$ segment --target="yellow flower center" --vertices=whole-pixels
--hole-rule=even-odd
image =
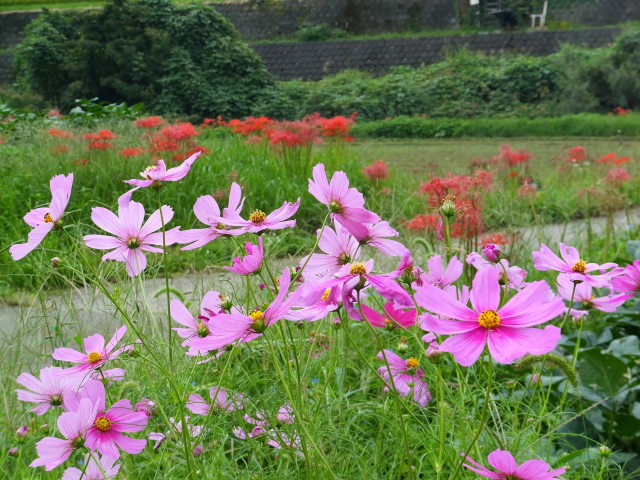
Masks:
[[[384,320],[385,328],[389,330],[393,330],[394,329],[396,325],[394,321],[393,321],[389,318],[385,318]]]
[[[367,273],[366,269],[365,264],[361,262],[353,263],[350,269],[350,274],[358,275],[362,275]]]
[[[156,167],[156,165],[151,165],[146,168],[143,173],[143,176],[150,180],[151,179],[150,174]]]
[[[497,327],[500,325],[500,318],[496,311],[488,310],[481,313],[478,318],[478,323],[483,327],[489,329]]]
[[[95,425],[97,429],[103,432],[108,432],[111,428],[111,421],[105,416],[99,416],[95,421]]]
[[[198,336],[202,338],[208,336],[209,332],[209,330],[207,326],[202,322],[200,322],[196,331]]]
[[[586,263],[584,260],[580,260],[574,264],[572,268],[572,271],[578,273],[585,273],[586,269]]]
[[[58,394],[54,394],[51,398],[50,396],[50,405],[54,406],[58,406],[62,405],[63,401],[63,400],[62,396]]]
[[[408,369],[415,369],[419,366],[419,362],[416,358],[412,357],[408,359],[406,363]]]
[[[255,210],[249,215],[249,219],[252,223],[256,224],[260,224],[263,223],[266,219],[266,215],[263,211],[259,210]]]
[[[327,302],[332,290],[331,288],[327,288],[322,296],[322,300],[325,302]]]
[[[87,359],[89,363],[94,364],[99,363],[102,359],[102,355],[98,352],[92,352],[87,355]]]
[[[140,242],[138,238],[130,238],[127,243],[127,246],[131,249],[135,249],[139,247],[140,246]]]
[[[252,312],[248,315],[253,321],[251,325],[251,329],[257,333],[262,333],[265,329],[264,312],[257,310]]]
[[[47,212],[44,216],[44,222],[47,223],[52,223],[55,221],[52,218],[51,214]]]
[[[340,203],[336,201],[332,201],[329,205],[329,208],[332,213],[341,213],[343,208],[341,204]]]

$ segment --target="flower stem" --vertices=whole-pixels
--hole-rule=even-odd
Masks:
[[[173,364],[172,347],[172,322],[170,310],[170,302],[171,300],[170,295],[169,278],[166,249],[166,228],[162,210],[162,204],[159,189],[156,189],[157,196],[158,208],[160,214],[162,233],[162,246],[163,264],[165,283],[165,287],[167,306],[167,315],[168,337],[168,343],[169,363]]]

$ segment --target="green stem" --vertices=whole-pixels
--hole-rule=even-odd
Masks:
[[[487,374],[487,383],[485,397],[483,407],[481,414],[480,424],[477,431],[466,449],[463,453],[465,456],[459,463],[451,479],[455,480],[466,458],[466,456],[474,446],[478,440],[484,428],[486,422],[492,387],[493,385],[493,365],[490,351],[487,350],[488,359]]]
[[[162,250],[165,285],[167,308],[168,343],[169,355],[169,363],[173,364],[172,347],[172,320],[170,310],[170,302],[171,300],[170,295],[169,278],[166,248],[166,228],[162,210],[162,204],[159,189],[156,188],[158,208],[160,215],[162,231]]]

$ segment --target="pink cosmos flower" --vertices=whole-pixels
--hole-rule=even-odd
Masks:
[[[63,463],[68,459],[74,450],[82,447],[85,443],[87,433],[92,426],[98,410],[98,405],[87,398],[82,398],[79,402],[75,411],[62,413],[57,420],[58,429],[65,439],[61,439],[54,437],[47,437],[39,441],[36,445],[38,456],[30,465],[31,467],[44,466],[48,472]]]
[[[230,198],[230,208],[225,209],[223,213],[223,219],[219,222],[225,226],[239,227],[235,234],[248,233],[257,233],[265,229],[272,230],[278,230],[295,226],[296,220],[287,220],[296,213],[300,205],[300,198],[294,203],[286,202],[279,208],[267,215],[266,213],[260,210],[255,210],[250,213],[248,220],[243,219],[239,213],[241,209],[235,208],[231,208],[231,195]],[[243,203],[244,199],[237,202],[234,196],[234,206],[238,203]],[[235,196],[240,197],[239,191]]]
[[[402,258],[401,262],[394,272],[389,273],[387,276],[393,279],[396,279],[400,282],[410,285],[415,282],[417,286],[422,286],[424,279],[424,274],[423,270],[415,266],[413,260],[411,253],[408,251]]]
[[[213,402],[211,406],[199,394],[191,394],[186,406],[192,413],[200,415],[206,415],[213,411],[229,412],[235,410],[242,410],[244,406],[243,402],[246,398],[241,394],[231,394],[220,387],[212,387],[208,394]]]
[[[320,282],[307,280],[302,288],[299,296],[293,310],[287,315],[287,319],[296,321],[300,320],[304,320],[312,322],[325,318],[329,313],[338,309],[342,298],[341,287],[337,286],[326,289],[319,298],[315,287]]]
[[[407,328],[415,324],[416,320],[416,309],[403,310],[402,308],[396,306],[394,302],[387,302],[383,307],[384,315],[366,305],[362,305],[362,309],[364,313],[366,321],[375,327],[380,328],[385,328],[391,330],[398,328]]]
[[[440,355],[440,345],[437,341],[436,335],[430,332],[430,333],[425,334],[422,338],[423,341],[428,344],[425,354],[428,358],[432,358],[436,356]]]
[[[255,419],[245,413],[244,420],[255,427],[249,432],[240,427],[234,427],[233,432],[236,437],[243,440],[250,438],[266,438],[266,444],[274,448],[279,449],[286,447],[295,450],[300,449],[300,438],[296,433],[290,435],[281,430],[276,428],[268,419],[268,415],[264,412],[257,412]],[[293,424],[295,420],[292,408],[289,404],[284,404],[278,411],[275,420],[281,424]],[[296,451],[296,455],[303,456],[302,452]]]
[[[114,479],[117,475],[121,465],[114,465],[116,460],[116,459],[105,456],[98,458],[98,464],[91,456],[87,455],[84,459],[84,462],[88,464],[83,475],[83,471],[75,467],[69,467],[64,472],[61,480],[107,480]]]
[[[194,205],[193,210],[197,218],[208,227],[206,228],[183,230],[178,233],[178,243],[189,243],[181,250],[192,250],[203,246],[214,240],[221,235],[239,235],[245,232],[241,229],[230,229],[225,223],[225,217],[234,218],[240,218],[239,214],[243,207],[244,199],[241,194],[241,188],[237,183],[233,182],[229,194],[228,207],[223,210],[222,215],[216,200],[210,195],[202,196],[197,199]]]
[[[388,385],[393,386],[398,394],[403,397],[412,395],[414,401],[423,408],[427,405],[431,398],[428,386],[424,380],[424,371],[418,367],[420,363],[414,357],[410,358],[406,361],[391,351],[386,349],[378,353],[377,358],[387,363],[378,369],[379,375],[385,380],[386,384],[383,390],[388,391]]]
[[[60,221],[68,204],[72,188],[73,180],[73,173],[66,175],[58,175],[53,177],[50,181],[50,188],[52,199],[49,206],[32,209],[23,218],[29,227],[34,227],[28,235],[28,241],[25,243],[12,245],[9,250],[13,260],[20,260],[37,247],[42,242],[44,238],[55,226],[60,225]]]
[[[501,253],[500,247],[492,243],[488,243],[483,247],[483,251],[487,259],[491,262],[497,262],[500,257]]]
[[[286,318],[296,301],[300,291],[299,289],[289,295],[288,291],[291,281],[289,270],[285,268],[282,273],[278,292],[271,304],[264,311],[256,310],[246,315],[241,313],[223,313],[216,316],[209,322],[211,334],[203,338],[194,338],[191,343],[192,348],[201,349],[210,351],[219,349],[236,342],[246,342],[254,339],[262,335],[266,328],[274,324],[281,319]]]
[[[186,355],[195,356],[202,354],[206,354],[206,349],[205,351],[192,347],[192,339],[197,338],[204,338],[211,334],[210,326],[210,322],[213,317],[224,312],[221,306],[221,302],[220,293],[216,291],[208,291],[202,299],[200,315],[195,319],[184,305],[180,301],[175,299],[170,301],[170,313],[172,318],[177,322],[187,328],[177,327],[173,329],[180,337],[186,339],[181,345],[190,348]]]
[[[454,283],[461,276],[463,269],[463,264],[457,257],[453,256],[451,258],[445,269],[443,267],[443,260],[440,255],[436,255],[429,258],[427,262],[428,271],[422,276],[422,281],[440,288],[445,289]]]
[[[479,270],[474,279],[470,297],[473,310],[466,306],[449,293],[427,284],[420,288],[416,294],[416,300],[426,310],[450,319],[442,319],[432,316],[425,316],[422,321],[425,328],[439,335],[453,335],[444,341],[440,347],[440,351],[452,353],[458,363],[464,366],[469,366],[477,360],[487,344],[492,357],[499,363],[508,364],[528,353],[536,355],[546,354],[554,349],[560,339],[560,328],[550,325],[543,329],[529,328],[548,321],[561,314],[564,309],[564,304],[560,298],[553,295],[547,283],[543,281],[533,282],[515,295],[503,307],[499,305],[501,292],[498,270],[488,268]]]
[[[634,293],[640,291],[640,260],[636,260],[631,264],[625,266],[620,275],[612,280],[612,286],[616,291],[624,293]]]
[[[344,265],[335,273],[335,277],[319,283],[314,289],[309,298],[310,303],[316,301],[330,289],[340,286],[342,291],[342,303],[349,316],[355,320],[362,320],[361,315],[354,306],[355,298],[354,291],[363,290],[370,287],[386,299],[391,300],[403,307],[409,307],[414,305],[410,295],[398,284],[396,280],[387,274],[371,274],[373,267],[373,259],[366,262],[357,262]]]
[[[118,203],[126,205],[130,201],[132,193],[140,188],[151,186],[157,186],[166,181],[179,181],[187,175],[192,165],[202,152],[198,151],[186,159],[179,165],[171,169],[167,169],[164,160],[158,160],[155,165],[150,166],[140,173],[143,180],[135,179],[124,180],[125,183],[136,186],[124,194],[119,198]]]
[[[614,263],[608,263],[602,264],[588,263],[581,259],[577,249],[560,242],[559,246],[562,259],[555,255],[547,245],[541,243],[540,250],[532,252],[534,265],[537,270],[543,271],[554,270],[568,275],[571,280],[577,282],[585,282],[594,287],[601,287],[606,286],[610,279],[617,274],[617,271],[605,273],[603,272],[618,266]],[[601,275],[594,275],[590,272],[600,271]]]
[[[472,459],[463,453],[462,455],[471,465],[464,463],[465,467],[483,477],[498,480],[504,480],[511,478],[521,480],[562,480],[558,477],[566,472],[566,467],[550,470],[550,465],[543,461],[535,459],[526,461],[518,466],[512,454],[505,450],[498,449],[488,455],[489,464],[498,471],[489,470],[476,462]]]
[[[119,356],[127,347],[119,348],[115,348],[126,333],[127,329],[126,325],[122,325],[116,332],[105,347],[105,340],[103,336],[99,334],[92,335],[84,339],[84,348],[86,353],[82,353],[70,348],[64,347],[56,348],[51,356],[57,360],[75,363],[76,365],[64,370],[69,375],[83,375],[88,373],[92,373],[101,368],[109,361]],[[102,373],[110,378],[123,376],[124,371],[120,369],[114,369],[110,371],[103,371]],[[94,377],[101,378],[101,375],[94,375]]]
[[[392,228],[387,221],[381,221],[372,225],[368,224],[363,225],[367,233],[357,232],[354,235],[361,245],[368,245],[377,249],[387,256],[404,256],[408,251],[407,247],[398,241],[389,239],[388,237],[395,237],[399,236],[399,232]]]
[[[141,453],[146,444],[146,440],[128,437],[122,434],[142,431],[146,426],[149,418],[145,412],[134,410],[129,400],[123,399],[114,403],[109,409],[105,409],[105,391],[97,389],[87,392],[87,396],[98,409],[86,436],[86,447],[97,450],[103,455],[116,459],[120,457],[119,447],[124,451],[131,454]]]
[[[349,188],[349,181],[345,173],[341,171],[334,172],[329,184],[327,178],[324,165],[320,163],[313,168],[313,180],[309,178],[309,192],[320,202],[327,206],[333,219],[341,224],[353,235],[365,239],[369,233],[367,227],[363,224],[374,224],[380,220],[377,214],[364,209],[364,196],[355,188]]]
[[[48,367],[41,370],[39,379],[28,373],[21,373],[15,381],[31,391],[19,389],[15,390],[19,400],[37,404],[30,411],[42,416],[52,407],[62,406],[63,410],[68,410],[68,397],[80,388],[80,383],[82,379],[75,376],[65,375],[63,369],[59,367]]]
[[[149,399],[145,398],[141,398],[140,401],[135,404],[136,411],[141,411],[145,413],[149,417],[153,416],[156,412],[156,403]]]
[[[527,275],[527,271],[517,266],[510,266],[508,259],[501,259],[496,263],[492,263],[484,259],[481,255],[476,252],[472,252],[466,257],[466,262],[474,267],[478,270],[489,268],[492,268],[499,272],[500,276],[500,283],[514,289],[519,290],[526,286],[525,279]]]
[[[162,253],[162,249],[153,245],[163,246],[163,232],[158,232],[162,227],[162,221],[165,225],[173,218],[173,210],[168,206],[164,206],[152,213],[143,225],[145,213],[143,205],[133,200],[127,204],[119,204],[118,216],[103,207],[93,207],[92,212],[92,220],[98,227],[116,236],[96,235],[84,235],[84,242],[91,248],[103,250],[114,249],[102,257],[102,261],[111,260],[125,262],[127,273],[133,278],[146,268],[147,262],[144,252]],[[170,245],[176,242],[179,226],[165,232],[165,244]]]
[[[258,237],[258,246],[250,242],[246,242],[245,249],[247,251],[247,255],[243,257],[234,257],[233,262],[233,266],[224,266],[225,269],[239,275],[252,275],[260,270],[264,255],[264,251],[262,237]]]
[[[325,276],[336,272],[344,265],[357,259],[359,248],[358,241],[345,229],[339,224],[335,224],[335,230],[329,227],[325,227],[319,240],[318,247],[323,253],[314,253],[307,262],[308,256],[303,257],[300,262],[301,267],[306,264],[305,270],[305,274]]]
[[[573,302],[580,304],[584,310],[595,309],[608,313],[613,312],[620,306],[633,296],[633,294],[610,295],[602,297],[596,298],[593,292],[593,287],[586,283],[580,283],[575,285],[575,293],[574,290],[574,285],[568,277],[559,277],[557,282],[558,286],[558,292],[566,301],[571,301],[573,296]],[[574,318],[581,318],[589,312],[572,308],[571,312]]]

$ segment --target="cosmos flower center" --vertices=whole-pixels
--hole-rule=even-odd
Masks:
[[[216,225],[216,229],[221,230],[227,230],[229,227],[221,223],[219,223]]]
[[[249,219],[252,223],[256,224],[260,224],[263,223],[266,219],[266,213],[260,210],[255,210],[249,215]]]
[[[209,330],[207,326],[202,322],[200,322],[196,331],[197,335],[202,338],[207,336],[209,334]]]
[[[478,323],[483,327],[487,329],[491,329],[499,326],[501,321],[500,317],[496,311],[488,310],[481,313],[478,318]]]
[[[130,249],[134,249],[140,247],[140,242],[138,238],[133,237],[128,240],[127,245]]]
[[[73,438],[75,439],[72,441],[72,445],[74,449],[82,448],[84,445],[84,438],[80,437]]]
[[[581,259],[573,265],[572,270],[573,272],[580,273],[585,273],[586,269],[586,263],[585,261]]]
[[[248,315],[253,321],[251,325],[251,329],[257,333],[261,333],[265,330],[265,326],[264,313],[259,310],[255,310]]]
[[[58,406],[62,405],[63,401],[63,399],[61,395],[59,394],[55,394],[51,396],[50,401],[50,405],[53,406]]]
[[[419,366],[419,362],[416,358],[412,357],[407,360],[406,365],[408,369],[415,369]]]
[[[335,201],[331,201],[329,205],[330,212],[335,213],[341,213],[343,208],[341,204],[339,202]]]
[[[99,416],[95,421],[95,427],[99,430],[103,432],[108,432],[111,428],[111,421],[105,416]]]
[[[350,269],[350,274],[357,275],[362,275],[367,273],[366,267],[364,263],[360,262],[359,262],[352,264],[352,265]]]
[[[90,364],[95,364],[101,361],[102,359],[102,355],[98,352],[92,352],[87,355],[87,359]]]
[[[54,221],[50,213],[48,211],[44,216],[44,222],[47,223],[53,223]]]
[[[384,319],[385,328],[391,330],[395,328],[395,322],[389,318],[388,317]]]
[[[322,296],[322,300],[325,302],[327,302],[332,290],[331,288],[327,288],[323,294]]]
[[[151,178],[151,173],[156,167],[155,165],[151,165],[146,168],[143,173],[143,176],[150,180]]]

